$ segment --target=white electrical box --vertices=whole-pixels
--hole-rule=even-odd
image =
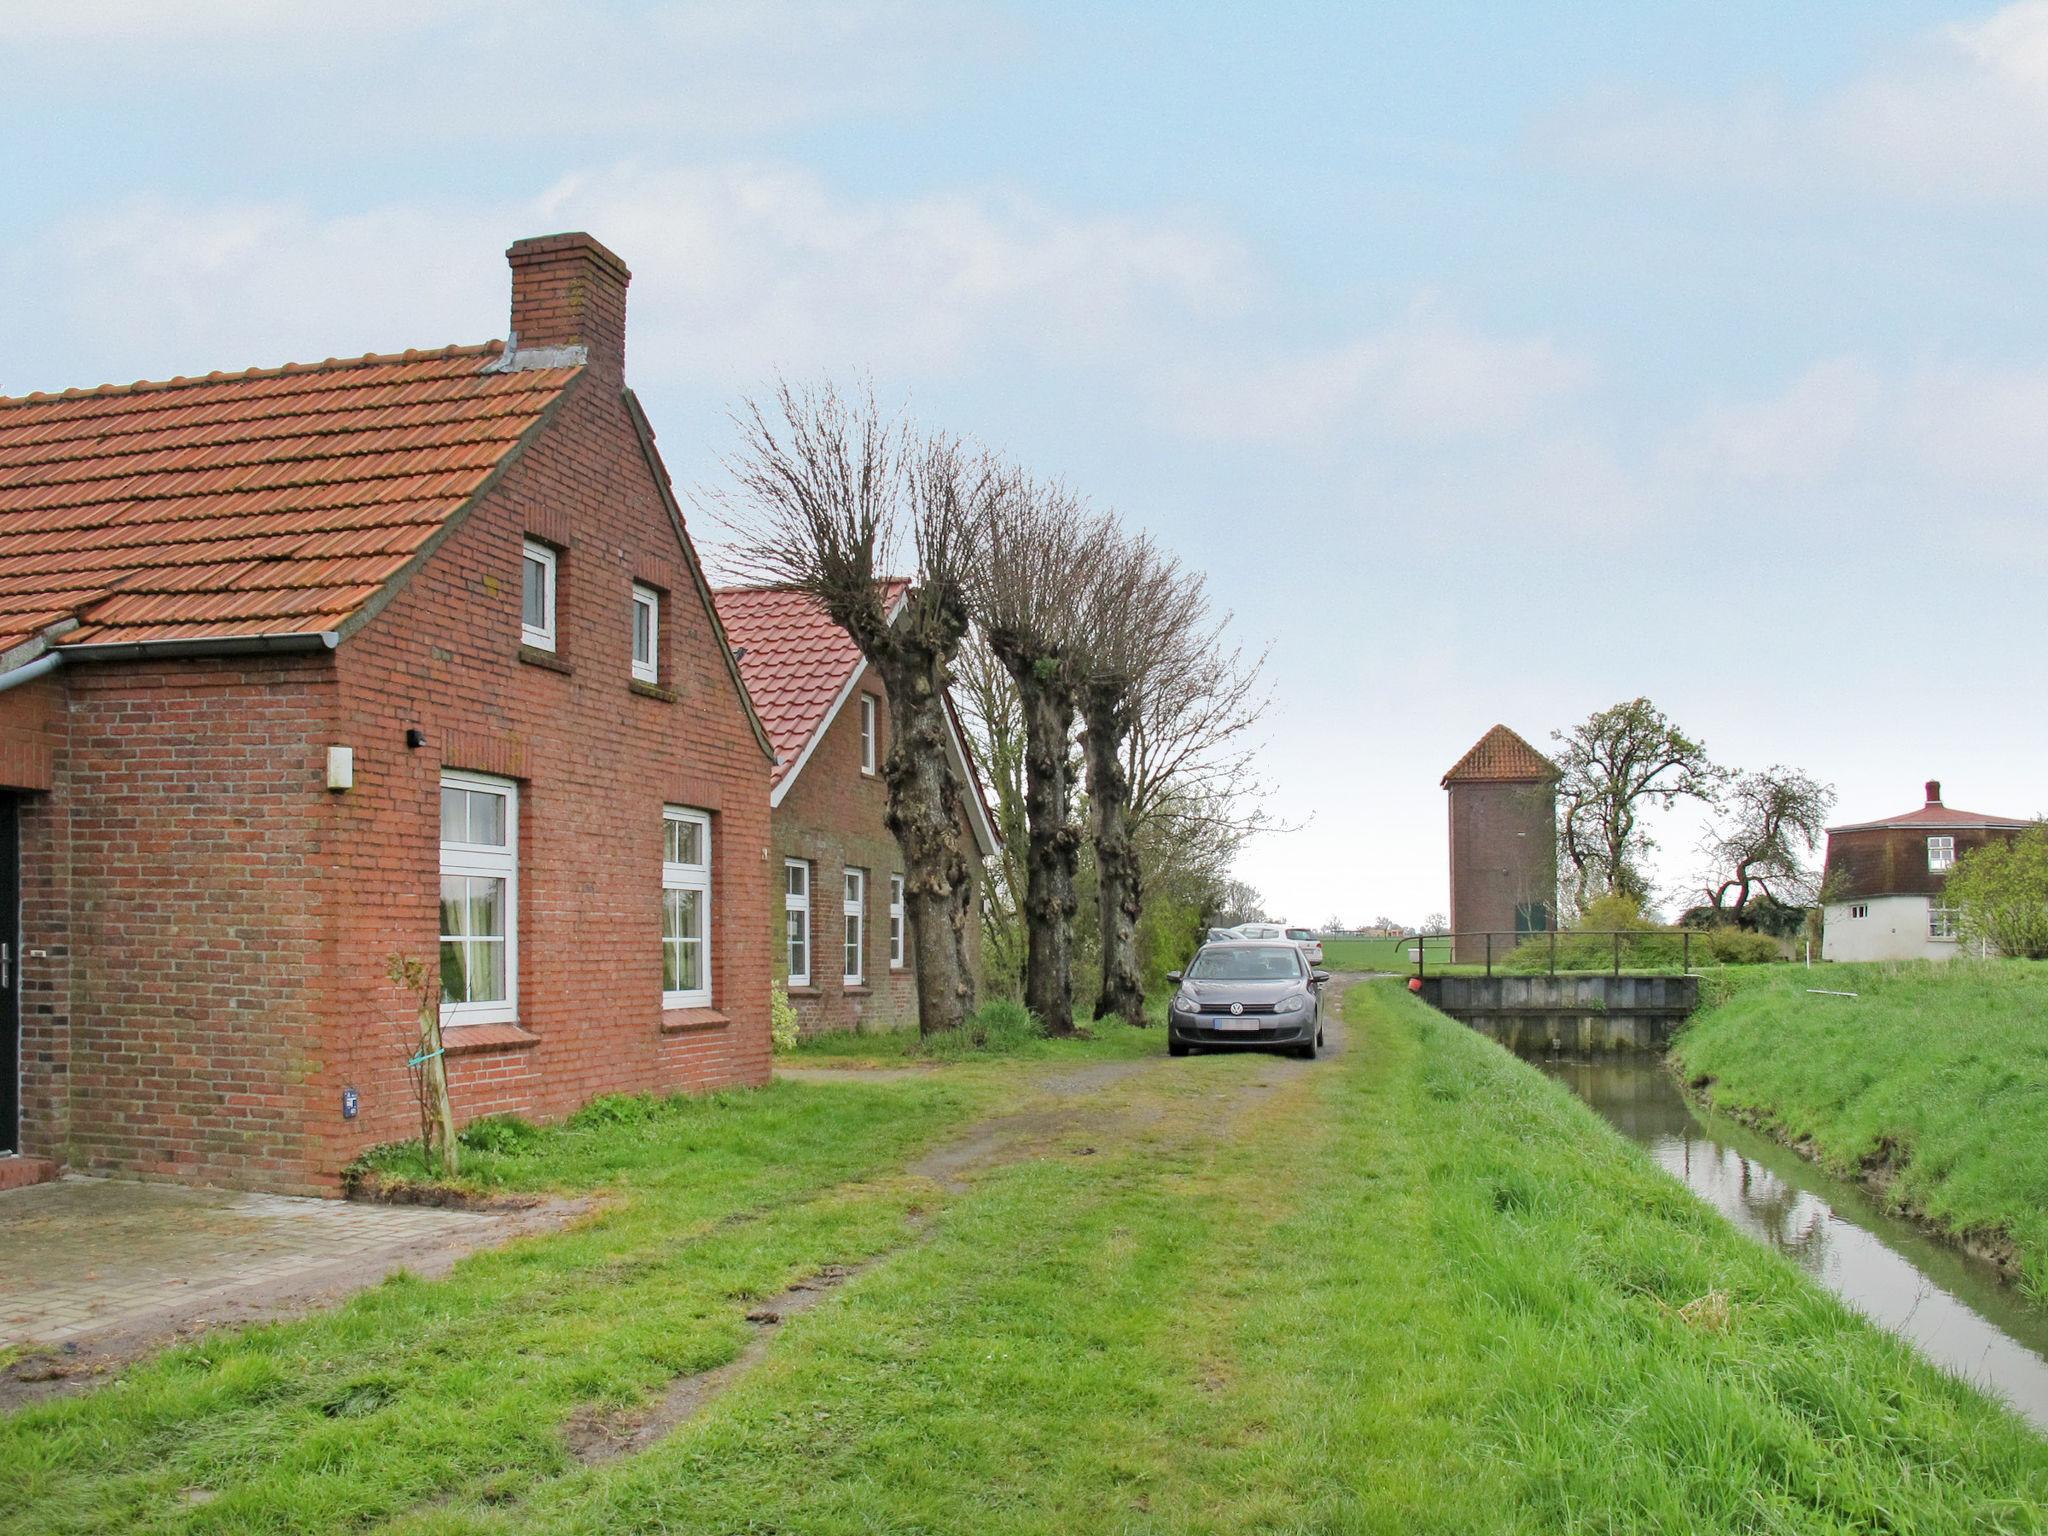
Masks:
[[[350,746],[332,745],[327,750],[327,763],[326,786],[330,791],[347,791],[353,787],[353,750]]]

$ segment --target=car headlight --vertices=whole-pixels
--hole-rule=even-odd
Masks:
[[[1173,1011],[1186,1014],[1195,1014],[1198,1010],[1198,1003],[1189,995],[1182,993],[1175,996],[1173,1003]]]
[[[1288,997],[1279,1002],[1276,1011],[1283,1014],[1291,1014],[1300,1012],[1306,1006],[1306,999],[1301,995],[1297,994]]]

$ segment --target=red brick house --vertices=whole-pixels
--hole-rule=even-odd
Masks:
[[[763,883],[771,747],[746,695],[648,425],[624,378],[626,267],[592,238],[573,233],[513,245],[510,341],[0,400],[0,961],[0,1147],[95,1170],[328,1194],[353,1155],[417,1129],[406,1067],[417,1003],[386,978],[394,954],[438,961],[456,1111],[562,1115],[599,1092],[758,1084],[768,1076],[769,921]]]
[[[902,893],[902,854],[885,821],[887,790],[880,773],[891,731],[887,694],[850,637],[810,596],[784,588],[732,588],[717,592],[718,611],[777,755],[770,794],[772,837],[769,901],[777,967],[806,1034],[861,1023],[895,1024],[915,1021],[917,1000]],[[961,830],[979,893],[980,861],[996,852],[996,835],[971,752],[955,716],[950,741],[956,771],[970,788]],[[897,581],[888,592],[892,615],[901,605],[905,584]],[[979,924],[969,936],[978,968]]]

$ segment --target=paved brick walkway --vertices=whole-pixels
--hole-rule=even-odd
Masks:
[[[254,1319],[347,1293],[402,1267],[425,1273],[442,1271],[465,1252],[560,1219],[537,1212],[455,1211],[273,1196],[69,1176],[63,1180],[0,1194],[0,1347],[25,1343],[53,1345],[100,1336],[165,1333],[191,1324]]]

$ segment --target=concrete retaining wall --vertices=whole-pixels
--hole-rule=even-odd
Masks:
[[[1697,976],[1508,976],[1427,976],[1421,994],[1424,1001],[1520,1054],[1564,1053],[1585,1054],[1624,1050],[1662,1050],[1700,1001]]]

